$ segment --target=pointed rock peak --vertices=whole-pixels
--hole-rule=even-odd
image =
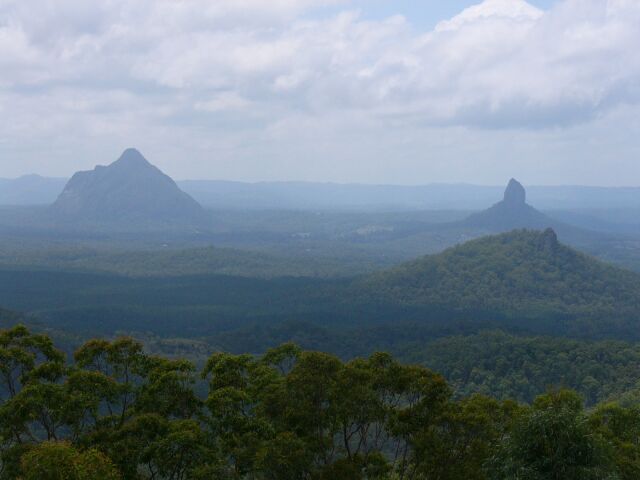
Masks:
[[[121,155],[115,164],[124,165],[140,165],[149,166],[150,164],[138,150],[134,148],[127,148]]]
[[[125,223],[129,222],[150,221],[187,223],[192,222],[199,223],[205,218],[204,211],[196,201],[180,189],[172,179],[145,159],[137,149],[129,148],[123,152],[119,159],[108,166],[98,166],[92,171],[77,172],[70,180],[52,207],[54,212],[64,218],[90,222]]]
[[[516,180],[512,178],[508,184],[504,194],[504,202],[510,204],[514,205],[518,205],[525,204],[526,200],[526,192],[523,186]]]

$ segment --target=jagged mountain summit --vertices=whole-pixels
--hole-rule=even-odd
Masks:
[[[76,221],[105,222],[167,222],[188,223],[201,222],[205,217],[205,211],[194,199],[180,189],[172,179],[146,160],[138,150],[130,148],[123,152],[119,159],[108,166],[97,166],[94,170],[77,172],[69,181],[53,205],[52,210],[57,217]]]
[[[505,191],[503,200],[484,211],[474,214],[467,218],[464,222],[467,226],[482,228],[492,231],[505,231],[522,228],[537,229],[544,229],[552,226],[556,226],[556,222],[526,203],[526,192],[523,186],[515,179],[511,179],[509,182]]]
[[[506,189],[504,193],[504,197],[503,201],[507,204],[516,206],[517,205],[521,205],[526,203],[526,192],[523,186],[516,180],[512,178],[509,182]]]

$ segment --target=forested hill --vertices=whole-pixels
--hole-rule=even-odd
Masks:
[[[368,276],[357,284],[357,295],[375,302],[418,306],[435,305],[454,307],[463,310],[479,310],[519,315],[553,318],[553,314],[567,314],[572,317],[595,318],[602,323],[610,319],[633,321],[640,306],[640,275],[607,265],[559,243],[553,230],[549,229],[544,232],[521,230],[474,240],[449,249],[438,255],[428,256],[384,272]]]

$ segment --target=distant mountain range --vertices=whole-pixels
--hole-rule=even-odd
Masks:
[[[186,180],[176,182],[180,189],[187,193],[203,206],[224,209],[383,209],[440,209],[479,210],[495,203],[501,196],[504,187],[460,184],[433,184],[421,186],[408,186],[291,182],[269,182],[249,183],[226,181]],[[640,208],[640,188],[632,187],[619,188],[576,186],[528,186],[529,201],[540,209],[601,209]],[[67,180],[59,178],[48,178],[31,175],[14,179],[0,179],[0,205],[43,205],[53,203],[62,191]]]
[[[180,189],[173,180],[147,161],[138,150],[131,148],[124,151],[118,160],[108,166],[97,166],[94,170],[75,173],[49,210],[57,218],[74,221],[107,222],[138,222],[161,221],[183,223],[203,221],[206,215],[204,209],[192,198]]]

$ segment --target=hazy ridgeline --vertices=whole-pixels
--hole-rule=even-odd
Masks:
[[[248,183],[217,180],[184,180],[176,182],[180,188],[205,207],[236,210],[331,210],[335,209],[344,210],[476,210],[489,206],[499,198],[503,192],[504,186],[485,186],[466,184],[435,184],[415,186],[351,184],[300,182],[268,182]],[[544,210],[640,210],[640,188],[631,187],[553,186],[533,186],[526,187],[531,203]],[[68,179],[42,177],[35,174],[13,179],[0,179],[0,205],[24,206],[33,205],[47,205],[53,203],[65,187]]]

